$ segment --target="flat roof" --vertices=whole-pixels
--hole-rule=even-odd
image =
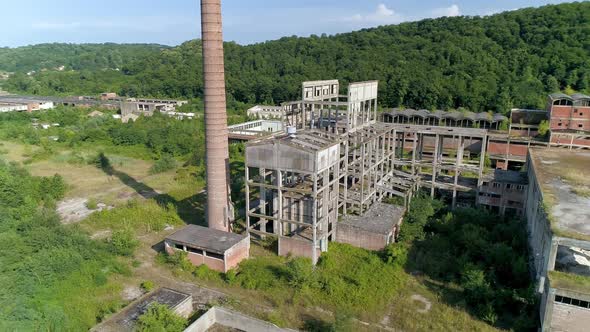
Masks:
[[[384,123],[384,125],[403,132],[416,132],[424,134],[435,134],[452,136],[455,135],[459,135],[475,137],[486,137],[488,132],[486,129],[456,127],[427,126],[427,125],[399,124]]]
[[[305,130],[300,130],[293,134],[276,135],[259,139],[250,143],[249,146],[262,145],[277,142],[291,146],[300,149],[313,152],[325,150],[335,145],[340,144],[336,137],[331,138],[321,130],[311,129],[307,129]]]
[[[528,183],[527,176],[525,172],[514,171],[508,170],[498,170],[496,169],[491,172],[485,173],[483,177],[483,181],[494,182],[506,183],[515,184],[522,184],[524,185]]]
[[[195,248],[223,255],[228,250],[246,238],[248,236],[213,229],[196,225],[189,225],[184,228],[170,235],[166,239],[174,242]]]
[[[132,331],[137,320],[140,316],[144,314],[153,303],[157,303],[165,305],[172,309],[174,309],[183,303],[188,300],[192,300],[192,296],[188,294],[167,288],[161,288],[148,294],[147,294],[129,305],[120,312],[116,314],[111,318],[91,329],[91,331]]]
[[[343,216],[341,223],[363,230],[387,235],[390,233],[394,225],[398,224],[400,220],[403,216],[406,210],[405,207],[383,203],[375,203],[364,213],[360,216],[350,215]]]
[[[543,195],[543,199],[549,214],[553,231],[559,236],[568,237],[584,240],[590,240],[590,152],[559,149],[530,149],[530,156],[540,189]]]

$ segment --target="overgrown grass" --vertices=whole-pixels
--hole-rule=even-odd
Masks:
[[[570,273],[566,273],[558,271],[549,271],[549,277],[551,286],[558,289],[562,289],[585,294],[590,294],[590,277],[583,276]]]
[[[404,284],[406,277],[401,266],[394,260],[388,262],[378,252],[373,252],[343,244],[332,243],[329,252],[323,254],[316,268],[313,268],[310,260],[306,258],[281,257],[271,255],[252,258],[241,263],[237,271],[232,271],[225,275],[209,270],[206,266],[194,267],[186,261],[182,254],[161,258],[166,262],[191,274],[197,280],[210,283],[219,287],[235,287],[261,294],[276,307],[290,309],[317,306],[333,312],[350,314],[360,318],[378,321],[388,309],[388,304]],[[282,325],[286,324],[277,317],[267,317]]]
[[[152,200],[138,201],[140,200],[131,200],[124,206],[109,210],[101,211],[93,214],[83,222],[94,229],[101,229],[108,228],[112,230],[131,229],[141,233],[156,232],[161,231],[168,225],[176,226],[183,223],[179,217],[174,206],[170,205],[166,207],[162,207]]]

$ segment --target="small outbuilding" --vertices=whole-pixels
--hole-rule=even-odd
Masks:
[[[90,332],[107,332],[134,331],[137,322],[140,316],[147,312],[151,305],[156,304],[165,305],[177,315],[188,319],[193,314],[193,300],[192,295],[168,288],[162,288],[144,295],[130,304],[121,311],[103,322],[92,328]]]
[[[197,266],[204,264],[210,268],[225,273],[236,266],[243,260],[249,258],[250,241],[249,236],[226,232],[195,225],[190,225],[165,238],[165,249],[168,254],[173,254],[179,251],[187,252],[187,257],[191,263]]]
[[[374,203],[362,216],[350,215],[342,216],[342,221],[337,224],[336,233],[336,241],[339,242],[370,250],[381,250],[390,244],[395,242],[400,230],[400,229],[406,209],[400,206],[382,203]]]

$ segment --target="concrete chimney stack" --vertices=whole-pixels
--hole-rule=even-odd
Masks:
[[[206,142],[207,202],[207,219],[209,228],[225,231],[230,231],[230,219],[232,212],[228,186],[229,170],[228,136],[224,69],[224,57],[222,27],[221,0],[201,0],[202,49],[203,59],[205,118]]]

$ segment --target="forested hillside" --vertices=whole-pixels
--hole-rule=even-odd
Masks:
[[[588,92],[590,87],[590,3],[584,2],[525,9],[486,17],[458,17],[434,19],[364,30],[333,36],[292,37],[248,46],[226,43],[226,64],[229,97],[239,101],[253,103],[277,103],[298,97],[301,82],[305,80],[338,78],[343,82],[378,79],[380,83],[380,103],[387,107],[401,106],[432,109],[465,107],[473,111],[506,111],[512,107],[544,107],[546,93],[568,88]],[[23,74],[14,75],[3,87],[8,90],[40,94],[95,94],[109,89],[125,95],[193,98],[202,95],[200,42],[192,41],[175,48],[162,50],[158,55],[127,62],[117,71],[46,72],[30,77]]]
[[[13,48],[0,48],[0,71],[17,72],[39,71],[45,69],[49,70],[64,66],[66,70],[96,70],[120,68],[125,63],[142,60],[147,57],[157,55],[165,46],[150,44],[79,44],[55,44],[43,44]]]

